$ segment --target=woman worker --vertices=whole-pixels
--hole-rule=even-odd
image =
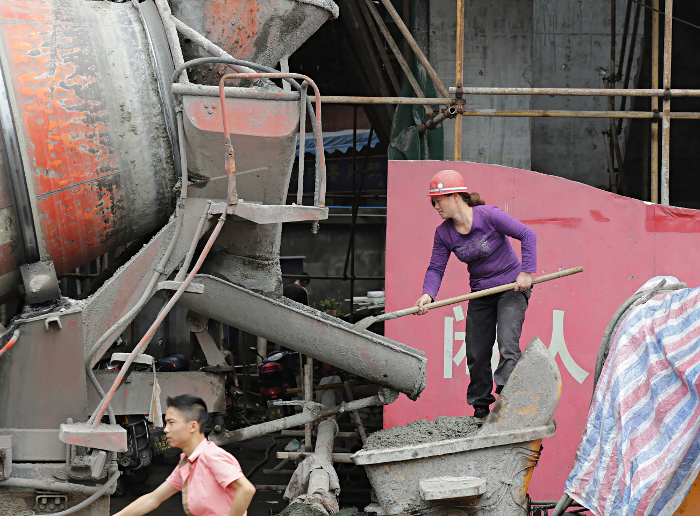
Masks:
[[[533,231],[495,206],[486,205],[477,192],[469,193],[462,176],[454,170],[443,170],[432,178],[429,191],[432,205],[445,220],[435,231],[432,258],[424,279],[423,294],[416,303],[422,315],[428,311],[422,306],[433,301],[439,289],[450,252],[467,265],[472,292],[515,282],[516,289],[469,300],[466,323],[466,347],[470,381],[467,391],[467,403],[474,407],[474,419],[481,424],[490,411],[489,406],[496,401],[491,389],[495,378],[496,394],[500,393],[521,355],[519,342],[532,285],[531,273],[536,272],[536,236]],[[497,336],[500,355],[499,365],[493,375],[491,368],[492,347]],[[521,241],[522,265],[518,259],[507,237],[512,237]]]

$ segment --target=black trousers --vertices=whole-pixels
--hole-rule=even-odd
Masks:
[[[470,383],[467,390],[467,403],[473,406],[487,407],[496,401],[492,391],[494,378],[497,386],[504,386],[521,356],[519,341],[531,292],[530,289],[524,292],[514,290],[470,300],[468,306],[466,324],[467,363],[470,375]],[[492,349],[497,336],[500,360],[494,375],[491,368]]]

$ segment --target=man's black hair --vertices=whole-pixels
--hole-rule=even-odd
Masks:
[[[298,279],[300,280],[298,281],[304,282],[308,284],[311,282],[311,279],[308,273],[304,271],[303,271]]]
[[[185,418],[187,422],[192,421],[198,422],[201,433],[205,433],[205,428],[208,421],[208,412],[206,404],[201,398],[190,394],[183,394],[173,397],[168,397],[166,400],[168,407],[176,408]]]

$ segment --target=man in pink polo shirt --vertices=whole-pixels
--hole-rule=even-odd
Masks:
[[[164,501],[181,490],[184,512],[189,516],[245,516],[256,489],[244,476],[237,460],[230,454],[206,439],[202,429],[208,417],[206,404],[201,398],[186,394],[167,399],[168,407],[165,418],[166,426],[164,430],[171,447],[182,449],[181,461],[165,482],[152,492],[139,498],[114,516],[142,516],[155,509]]]

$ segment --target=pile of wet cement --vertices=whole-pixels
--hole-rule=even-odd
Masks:
[[[390,428],[373,433],[368,438],[363,448],[365,450],[372,450],[388,448],[395,448],[459,438],[467,437],[478,431],[479,427],[474,422],[472,418],[467,416],[457,417],[440,416],[431,422],[425,419],[412,422],[404,426]]]

